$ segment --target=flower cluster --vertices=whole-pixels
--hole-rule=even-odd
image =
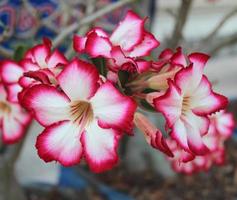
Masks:
[[[218,165],[223,165],[225,162],[225,152],[224,143],[231,135],[233,131],[234,125],[234,120],[232,114],[224,112],[225,111],[220,111],[220,112],[213,114],[209,117],[210,122],[210,126],[207,135],[203,136],[203,140],[205,144],[209,150],[202,156],[191,154],[184,151],[176,141],[172,140],[167,141],[175,156],[174,158],[169,158],[172,167],[175,171],[180,172],[186,174],[192,174],[201,171],[205,171],[209,169],[213,164]]]
[[[65,166],[77,165],[84,158],[93,172],[100,172],[111,169],[118,161],[118,149],[120,140],[125,134],[133,135],[134,123],[143,133],[146,140],[152,147],[159,150],[168,156],[175,170],[187,173],[207,169],[214,163],[223,163],[224,147],[223,143],[232,133],[234,122],[231,115],[224,112],[228,102],[227,98],[214,92],[208,79],[204,74],[204,68],[209,56],[202,53],[193,53],[187,56],[183,54],[182,49],[178,47],[175,52],[168,48],[162,52],[156,61],[151,59],[151,51],[159,46],[159,42],[145,27],[146,18],[142,19],[130,10],[110,35],[101,28],[94,28],[87,33],[85,37],[75,35],[73,39],[74,48],[78,55],[69,61],[59,50],[53,48],[50,40],[44,39],[42,44],[37,45],[28,50],[20,61],[5,60],[0,63],[1,88],[0,112],[3,141],[7,143],[16,142],[23,137],[27,126],[34,117],[44,128],[43,132],[37,137],[36,146],[39,156],[46,162],[56,161]],[[168,138],[136,108],[162,113],[166,120],[165,128],[167,132]],[[87,60],[83,60],[86,56]]]

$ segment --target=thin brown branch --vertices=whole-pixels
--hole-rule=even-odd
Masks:
[[[175,48],[178,44],[179,42],[182,38],[182,32],[187,20],[190,9],[192,4],[192,0],[182,0],[182,2],[179,9],[177,14],[175,26],[170,40],[168,43],[170,48]]]
[[[236,14],[237,14],[237,8],[234,9],[222,18],[222,19],[216,26],[208,35],[203,41],[204,42],[208,41],[214,38],[219,31],[228,20]]]
[[[215,55],[218,52],[225,47],[232,45],[237,43],[237,33],[231,35],[229,36],[224,37],[226,38],[221,39],[221,41],[211,49],[210,48],[209,52],[211,55]]]
[[[111,12],[116,9],[125,5],[132,2],[132,1],[136,1],[134,0],[121,0],[115,3],[110,4],[107,6],[97,11],[93,14],[85,17],[79,22],[76,22],[69,26],[56,37],[53,42],[53,46],[56,47],[63,41],[65,37],[66,37],[77,30],[82,26],[92,22],[97,19]]]
[[[91,14],[94,12],[95,12],[96,8],[96,0],[87,0],[86,11],[86,15],[90,15]],[[89,23],[83,26],[82,25],[78,31],[78,34],[83,35],[90,29],[92,23],[93,22]],[[73,42],[71,42],[65,54],[66,56],[66,57],[70,58],[74,53],[73,46]]]
[[[0,55],[5,58],[12,58],[14,54],[15,53],[11,50],[7,49],[2,46],[0,46]]]

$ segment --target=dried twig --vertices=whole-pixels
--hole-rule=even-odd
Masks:
[[[87,0],[86,13],[86,15],[90,15],[91,14],[95,11],[96,7],[96,0]],[[80,26],[80,30],[77,32],[81,35],[84,35],[89,29],[92,23],[93,22],[89,23],[88,24],[81,27]],[[73,48],[73,42],[71,42],[65,54],[66,56],[66,57],[70,58],[73,54],[74,53]]]
[[[3,57],[8,58],[12,58],[14,54],[15,53],[11,50],[7,49],[2,46],[0,46],[0,55]]]
[[[176,22],[173,33],[169,42],[168,43],[170,48],[175,48],[178,44],[179,42],[182,38],[182,32],[186,22],[191,6],[192,2],[192,0],[182,0],[182,2],[177,14]]]
[[[209,41],[214,38],[219,31],[228,20],[236,14],[237,14],[237,8],[234,9],[225,16],[222,19],[211,32],[212,33],[209,33],[207,37],[203,40],[204,43],[208,41]]]
[[[115,3],[110,4],[107,6],[97,11],[92,15],[87,16],[83,18],[80,22],[76,22],[69,26],[56,37],[53,42],[53,46],[56,47],[63,41],[65,37],[79,29],[79,27],[80,27],[89,23],[90,23],[106,14],[107,14],[112,11],[133,1],[136,1],[134,0],[121,0]]]
[[[235,33],[229,36],[226,36],[226,37],[220,40],[220,42],[211,49],[209,50],[209,54],[213,55],[217,53],[218,51],[227,46],[232,45],[237,43],[237,33]]]

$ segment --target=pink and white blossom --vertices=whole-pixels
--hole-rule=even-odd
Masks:
[[[221,111],[216,113],[209,116],[210,122],[209,132],[212,132],[221,136],[221,137],[228,138],[232,135],[234,130],[235,124],[234,118],[232,113],[228,112],[224,111],[226,110],[221,110]]]
[[[99,172],[110,169],[117,163],[118,159],[117,150],[119,140],[123,133],[131,131],[134,113],[136,109],[136,105],[134,101],[123,95],[109,82],[101,82],[99,75],[96,69],[93,65],[80,60],[75,59],[65,67],[57,77],[57,80],[59,84],[60,90],[52,86],[44,84],[35,85],[29,89],[24,97],[23,104],[27,109],[32,110],[37,121],[45,127],[44,131],[38,136],[36,146],[39,156],[47,162],[55,160],[66,166],[78,164],[83,156],[88,163],[90,168],[95,172]]]
[[[115,29],[110,36],[106,33],[100,28],[95,28],[88,32],[86,36],[82,37],[77,35],[74,36],[74,48],[77,52],[89,54],[92,57],[96,57],[101,56],[106,58],[109,69],[115,72],[119,70],[123,70],[142,73],[150,68],[150,62],[145,61],[142,57],[149,56],[151,51],[157,47],[159,43],[151,33],[145,30],[144,26],[146,19],[141,19],[138,15],[131,11],[128,11],[125,17],[119,24]]]
[[[2,136],[2,141],[6,144],[12,144],[17,142],[21,139],[23,138],[32,119],[31,115],[26,112],[18,103],[14,103],[7,100],[7,92],[1,82],[0,87],[0,128]]]
[[[228,101],[227,98],[219,94],[213,92],[210,83],[205,75],[203,75],[203,69],[208,59],[208,55],[197,53],[189,55],[190,66],[182,69],[176,74],[173,81],[169,79],[169,87],[165,94],[154,99],[154,105],[156,109],[162,113],[166,119],[167,127],[171,129],[171,135],[185,151],[193,153],[197,155],[204,155],[208,150],[201,137],[207,133],[209,126],[209,122],[208,115],[218,111],[226,107]]]

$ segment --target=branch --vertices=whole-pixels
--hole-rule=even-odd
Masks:
[[[228,21],[233,15],[237,14],[237,8],[234,9],[225,16],[222,18],[222,19],[211,32],[203,41],[204,42],[206,42],[212,39],[219,31],[223,26],[227,20]]]
[[[7,58],[12,58],[14,54],[15,53],[11,50],[7,49],[2,46],[0,46],[0,55]]]
[[[79,27],[80,27],[89,23],[90,23],[106,14],[107,14],[118,8],[123,6],[135,0],[121,0],[119,1],[111,4],[97,11],[92,15],[87,16],[85,17],[79,22],[78,23],[76,22],[69,26],[56,37],[53,42],[53,46],[56,47],[63,41],[65,37],[66,37],[70,34],[79,29]]]
[[[237,33],[235,33],[222,39],[220,43],[214,46],[215,47],[210,50],[209,51],[210,54],[213,55],[215,54],[223,48],[227,46],[232,45],[236,43],[237,43]]]
[[[168,41],[169,45],[168,46],[173,49],[174,48],[177,46],[180,40],[181,38],[182,40],[182,31],[184,27],[187,20],[188,15],[191,7],[192,1],[193,0],[182,0],[182,2],[177,14],[176,22],[173,33],[169,42]]]
[[[96,5],[96,0],[87,0],[86,13],[86,15],[91,15],[94,11],[95,13]],[[79,31],[78,29],[78,33],[81,35],[83,35],[90,29],[92,22],[91,22],[86,25],[81,26],[80,29]],[[71,42],[65,54],[66,56],[66,57],[70,58],[73,54],[74,53],[73,46],[73,42]]]

